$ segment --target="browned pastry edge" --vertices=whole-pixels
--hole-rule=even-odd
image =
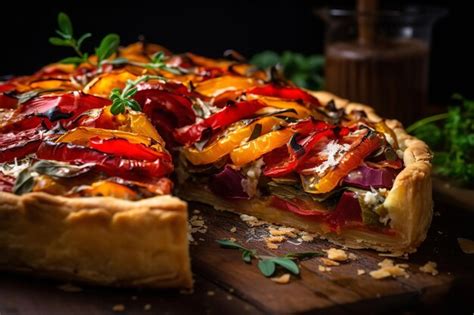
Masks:
[[[130,201],[107,197],[81,198],[69,198],[35,192],[18,196],[13,194],[0,192],[0,265],[0,269],[22,271],[64,279],[71,279],[98,285],[126,287],[192,287],[192,279],[188,249],[187,204],[177,198],[169,196],[159,196],[138,201]]]

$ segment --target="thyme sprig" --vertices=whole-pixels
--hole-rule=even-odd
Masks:
[[[300,273],[299,267],[295,261],[300,261],[302,260],[320,256],[324,256],[324,254],[319,252],[311,252],[289,253],[283,256],[269,256],[259,255],[256,250],[247,248],[234,241],[225,239],[217,240],[217,242],[221,247],[240,250],[242,253],[242,260],[246,263],[251,263],[253,258],[258,260],[258,267],[260,271],[264,276],[269,277],[273,275],[277,269],[278,266],[296,275]]]
[[[110,110],[113,115],[121,114],[125,112],[126,108],[129,108],[136,111],[141,111],[141,105],[132,97],[138,92],[137,85],[143,82],[154,79],[165,80],[163,77],[155,75],[145,75],[141,76],[134,80],[128,80],[125,87],[121,90],[118,88],[114,88],[111,92],[109,97],[112,101],[112,105]]]
[[[50,37],[49,41],[52,45],[59,46],[70,47],[76,52],[77,56],[68,57],[61,60],[58,62],[65,64],[73,64],[77,66],[83,63],[87,63],[93,65],[89,58],[90,55],[86,52],[82,51],[81,47],[85,40],[91,37],[91,33],[86,33],[82,35],[77,39],[74,36],[74,31],[71,20],[67,14],[61,11],[58,15],[58,30],[55,30],[59,37]],[[120,39],[119,35],[112,33],[105,36],[101,41],[99,46],[95,50],[97,58],[97,62],[95,65],[100,70],[105,61],[115,53],[119,47]]]

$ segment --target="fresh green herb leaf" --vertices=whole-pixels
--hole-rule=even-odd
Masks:
[[[265,256],[260,256],[255,249],[249,249],[244,247],[238,243],[230,240],[223,239],[217,241],[221,246],[225,248],[236,249],[242,251],[242,260],[247,263],[251,262],[252,258],[255,258],[259,260],[258,265],[259,270],[268,278],[274,274],[277,267],[278,266],[287,270],[296,275],[300,274],[300,269],[295,261],[303,260],[304,259],[308,259],[319,256],[324,256],[323,252],[309,252],[293,253],[289,253],[281,257]]]
[[[278,257],[276,258],[272,258],[271,261],[272,261],[276,264],[282,267],[296,275],[298,275],[300,271],[298,265],[290,258],[282,257]]]
[[[474,183],[474,100],[466,99],[457,94],[453,96],[454,106],[449,107],[447,113],[437,115],[421,119],[407,128],[407,131],[429,144],[434,153],[434,173],[451,179],[455,182],[462,186],[473,187]]]
[[[254,255],[252,251],[247,250],[243,250],[242,253],[242,258],[244,262],[249,263],[250,263]]]
[[[61,11],[58,15],[58,24],[60,32],[65,35],[68,36],[72,37],[73,35],[73,29],[71,21],[68,15],[62,12]]]
[[[59,46],[63,46],[70,47],[71,45],[71,41],[66,39],[62,39],[57,37],[51,37],[50,36],[49,41],[52,45]]]
[[[280,55],[272,51],[265,51],[253,56],[250,62],[261,69],[266,69],[274,67],[278,64],[282,66],[284,75],[295,84],[301,87],[316,90],[322,89],[324,82],[323,76],[324,66],[324,57],[321,55],[315,55],[305,56],[301,54],[287,51]]]
[[[75,64],[76,66],[84,62],[88,62],[88,54],[81,52],[81,46],[85,39],[89,38],[92,35],[89,33],[82,35],[77,41],[73,35],[73,28],[72,23],[70,19],[67,14],[62,12],[58,14],[58,27],[59,29],[55,31],[61,37],[53,37],[49,38],[49,42],[53,45],[58,46],[64,46],[73,48],[73,49],[79,57],[72,57],[66,58],[60,61],[62,63]]]
[[[68,57],[59,61],[59,63],[66,64],[71,64],[78,65],[82,63],[83,62],[83,58],[79,57]]]
[[[82,44],[86,39],[91,37],[93,35],[90,33],[86,33],[82,35],[77,41],[77,46],[79,49],[82,45]]]
[[[107,35],[102,39],[102,40],[98,48],[96,48],[96,53],[98,61],[98,66],[100,69],[100,67],[105,60],[112,56],[116,52],[118,48],[120,43],[120,39],[119,35],[112,33]]]
[[[276,269],[276,266],[274,261],[270,259],[263,259],[265,260],[260,260],[258,263],[258,267],[261,272],[264,276],[269,277],[273,275]]]
[[[162,76],[149,75],[144,75],[146,76],[141,76],[134,80],[129,80],[125,87],[122,91],[117,88],[112,89],[108,99],[112,100],[112,105],[110,110],[113,115],[124,113],[127,108],[137,111],[141,111],[141,107],[139,103],[132,98],[136,94],[138,90],[136,87],[139,83],[147,81],[153,79],[165,80]]]

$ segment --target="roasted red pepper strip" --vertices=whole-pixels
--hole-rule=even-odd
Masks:
[[[310,135],[304,139],[304,142],[299,144],[301,149],[297,151],[288,144],[289,157],[283,161],[275,165],[266,165],[264,171],[264,175],[270,177],[279,177],[287,175],[297,169],[299,165],[305,161],[309,156],[312,148],[319,142],[324,139],[333,135],[335,133],[331,130],[327,129],[322,131],[316,132]]]
[[[162,177],[167,175],[172,172],[173,168],[171,156],[165,152],[157,152],[157,158],[151,161],[123,158],[119,156],[109,154],[90,148],[84,146],[67,143],[47,141],[44,141],[37,150],[37,157],[41,159],[46,159],[69,162],[80,164],[87,163],[94,163],[98,170],[102,171],[110,176],[118,176],[127,179],[135,179],[139,180]]]
[[[110,104],[110,100],[77,92],[55,95],[48,95],[37,97],[23,104],[19,107],[11,120],[4,123],[2,127],[0,123],[0,129],[4,132],[8,131],[21,130],[37,127],[44,121],[48,127],[51,127],[51,123],[57,121],[71,121],[84,112],[91,109],[97,108],[101,108],[106,105]]]
[[[201,140],[204,131],[208,129],[214,131],[222,128],[242,119],[250,117],[258,110],[266,106],[264,103],[256,100],[244,101],[231,104],[209,117],[195,124],[177,129],[174,134],[177,141],[183,144],[190,145],[200,140]]]
[[[292,100],[301,100],[306,103],[308,103],[314,106],[321,106],[321,105],[318,99],[301,89],[296,87],[282,87],[272,84],[266,84],[268,85],[254,87],[248,90],[247,93],[252,94],[266,96],[275,97]]]
[[[9,92],[15,90],[15,84],[6,83],[4,84],[0,84],[0,108],[5,108],[9,109],[11,108],[15,108],[18,102],[19,101],[15,98],[5,94],[5,92]]]
[[[18,132],[10,133],[0,134],[0,162],[7,162],[12,161],[16,158],[18,159],[22,158],[28,154],[35,153],[37,149],[41,143],[43,136],[41,132],[40,133],[41,128],[34,128]]]
[[[333,126],[321,121],[316,121],[311,118],[299,122],[289,127],[299,134],[308,135],[308,136],[296,142],[298,149],[293,148],[291,142],[287,145],[287,149],[276,149],[264,156],[264,160],[266,164],[264,171],[264,175],[271,177],[279,177],[287,175],[298,168],[310,155],[312,148],[321,140],[334,135]]]
[[[146,147],[145,145],[138,143],[131,143],[124,139],[101,139],[98,137],[94,137],[89,140],[89,146],[92,148],[102,152],[125,158],[139,160],[153,161],[161,156],[159,152]]]
[[[315,190],[318,193],[325,193],[330,191],[335,188],[342,179],[350,172],[358,167],[368,155],[380,147],[383,143],[381,138],[374,133],[370,132],[362,141],[362,142],[353,149],[345,154],[344,156],[335,168],[321,178],[315,185]]]

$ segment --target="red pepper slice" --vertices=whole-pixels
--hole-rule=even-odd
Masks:
[[[100,108],[110,104],[110,100],[77,92],[73,92],[57,95],[46,95],[35,98],[21,105],[17,110],[13,118],[2,125],[0,123],[0,128],[3,132],[27,129],[37,127],[43,120],[50,129],[52,122],[58,121],[67,122],[73,120],[85,111],[96,108]]]
[[[254,87],[248,90],[247,93],[252,94],[266,96],[275,97],[292,100],[300,100],[311,105],[319,107],[321,105],[318,99],[301,89],[296,87],[279,86],[272,84],[266,84],[268,85]]]
[[[369,133],[362,141],[362,142],[353,149],[344,155],[344,156],[335,168],[321,178],[315,186],[315,190],[319,193],[325,193],[330,191],[336,187],[341,180],[360,165],[366,157],[382,145],[382,140],[375,133]]]
[[[200,140],[201,140],[204,131],[209,129],[213,131],[223,128],[233,123],[242,119],[251,117],[258,110],[267,106],[263,103],[256,100],[246,101],[234,103],[227,106],[220,111],[205,119],[195,124],[177,129],[174,134],[176,140],[182,144],[190,145]]]
[[[327,129],[322,131],[314,133],[305,138],[303,142],[299,144],[301,149],[296,151],[291,145],[288,145],[289,156],[290,157],[280,163],[273,165],[267,164],[264,170],[264,175],[270,177],[280,177],[285,176],[289,174],[295,170],[310,157],[311,149],[318,143],[323,139],[325,139],[335,134],[331,129]]]
[[[131,143],[124,139],[114,138],[116,139],[102,139],[98,137],[94,137],[89,140],[89,145],[90,147],[99,151],[121,157],[130,159],[152,161],[160,157],[160,153],[149,148],[142,144],[137,143]]]
[[[162,177],[167,175],[172,172],[173,166],[171,156],[165,152],[157,152],[157,158],[152,161],[123,158],[119,156],[108,154],[94,149],[79,145],[69,143],[44,141],[37,150],[37,157],[41,159],[48,159],[69,162],[79,164],[90,163],[94,163],[98,170],[102,171],[110,176],[118,176],[127,179],[135,179],[139,180]]]
[[[43,136],[41,132],[42,128],[34,128],[26,130],[20,132],[0,134],[0,162],[8,162],[13,160],[16,158],[22,158],[28,154],[35,153],[37,149],[41,143]]]
[[[6,95],[5,96],[5,92],[9,92],[15,90],[15,85],[10,83],[6,83],[4,84],[0,84],[0,108],[4,108],[8,109],[15,108],[18,102],[16,98]]]
[[[299,134],[310,134],[306,137],[295,142],[298,148],[294,148],[295,144],[291,142],[288,144],[286,149],[276,149],[264,156],[264,160],[266,164],[264,171],[264,175],[271,177],[280,177],[285,176],[296,170],[301,165],[311,156],[310,153],[317,143],[328,137],[334,136],[333,126],[321,121],[316,121],[312,119],[306,119],[289,127]]]

